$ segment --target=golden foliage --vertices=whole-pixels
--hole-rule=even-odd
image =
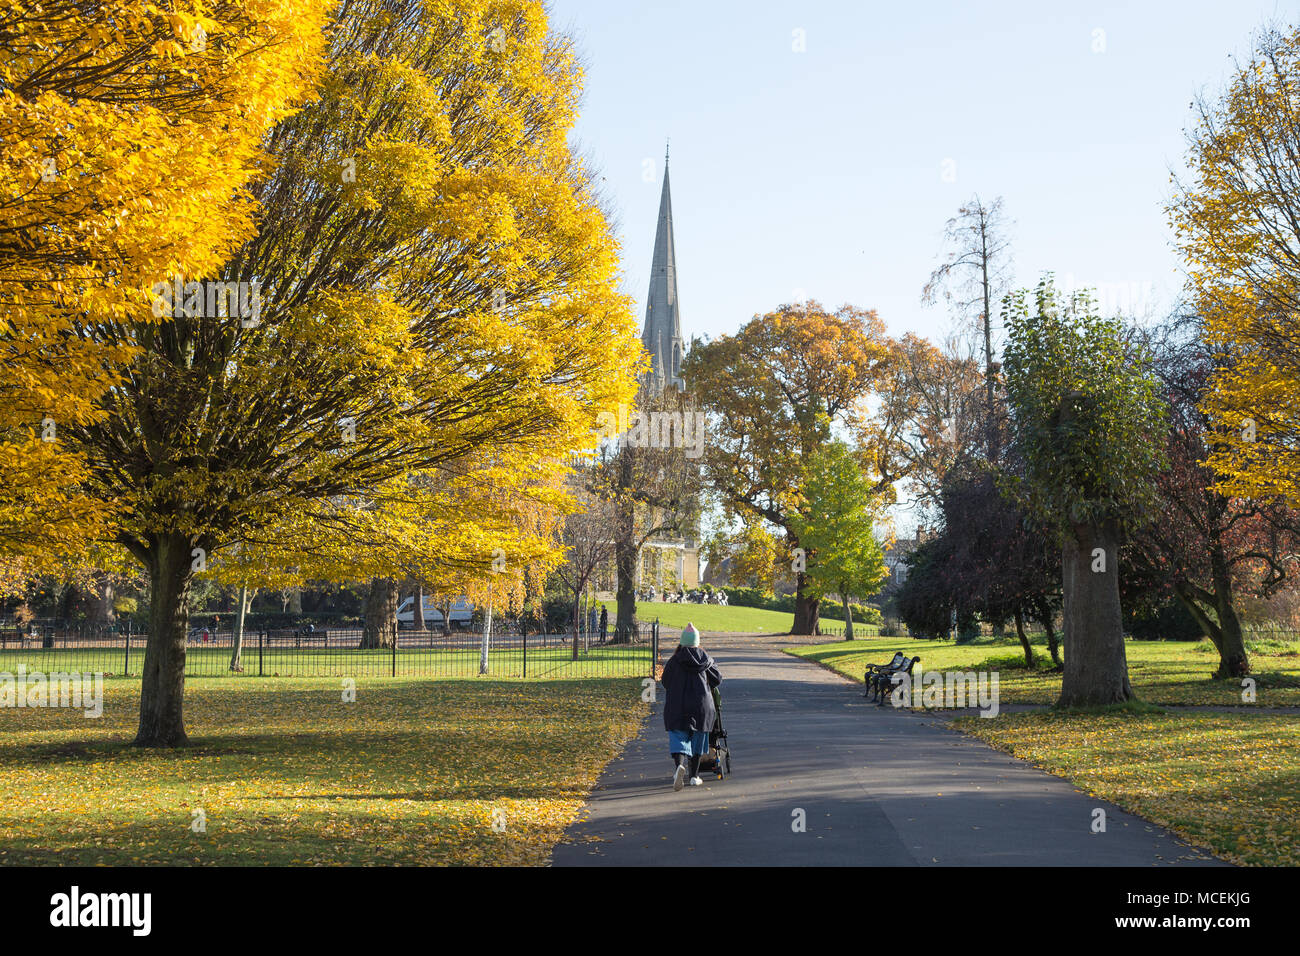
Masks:
[[[129,343],[97,341],[76,331],[75,322],[85,314],[109,322],[148,313],[148,288],[163,275],[212,275],[236,246],[252,234],[254,203],[245,186],[262,165],[261,136],[311,89],[320,57],[326,3],[321,0],[236,0],[218,5],[182,0],[173,3],[0,0],[0,253],[0,488],[0,548],[61,552],[80,549],[95,536],[103,508],[79,493],[85,463],[65,450],[62,430],[99,418],[96,400],[117,378],[116,370],[133,354]]]
[[[1216,376],[1204,406],[1216,428],[1210,463],[1220,474],[1225,494],[1251,498],[1285,497],[1293,507],[1300,503],[1300,292],[1300,94],[1300,31],[1270,32],[1258,36],[1255,53],[1237,66],[1217,103],[1201,103],[1199,123],[1189,138],[1189,177],[1170,207],[1171,219],[1211,341],[1232,348],[1234,361]]]

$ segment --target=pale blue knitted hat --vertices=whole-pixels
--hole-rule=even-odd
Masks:
[[[687,627],[683,630],[680,641],[680,646],[691,647],[698,647],[700,644],[700,633],[693,624],[688,622]]]

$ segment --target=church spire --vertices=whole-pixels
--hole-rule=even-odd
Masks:
[[[679,312],[668,160],[668,146],[666,142],[665,168],[655,240],[646,310],[646,319],[642,338],[643,344],[652,357],[651,379],[658,390],[670,384],[680,389],[684,384],[680,376],[683,347]]]

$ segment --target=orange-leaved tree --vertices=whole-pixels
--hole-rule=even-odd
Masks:
[[[727,507],[783,528],[797,587],[793,634],[816,634],[819,620],[819,598],[805,571],[810,560],[798,531],[808,509],[805,487],[808,463],[833,438],[837,428],[865,436],[871,444],[854,449],[875,495],[891,495],[894,483],[915,471],[924,457],[912,446],[919,409],[911,394],[915,372],[909,370],[916,343],[890,341],[876,312],[845,305],[832,312],[812,300],[754,318],[736,333],[696,347],[689,355],[683,371],[689,390],[709,415],[708,439],[702,460],[708,480]]]

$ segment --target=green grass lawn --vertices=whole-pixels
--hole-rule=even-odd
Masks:
[[[1092,714],[1027,713],[1001,715],[992,719],[961,717],[953,721],[959,728],[1005,751],[1068,779],[1087,791],[1168,828],[1234,862],[1253,865],[1300,866],[1300,730],[1294,717],[1241,712],[1230,713]]]
[[[76,710],[0,708],[0,864],[132,865],[439,864],[543,864],[567,825],[574,820],[602,768],[633,734],[646,711],[638,678],[533,682],[490,679],[357,681],[355,703],[342,703],[342,680],[212,678],[188,683],[184,711],[192,746],[172,752],[130,748],[138,717],[139,686],[135,681],[106,681],[103,717],[89,720]],[[190,830],[197,809],[206,813],[206,833]]]
[[[999,675],[1000,704],[1054,704],[1060,694],[1061,674],[1045,668],[1030,672],[1024,665],[1023,654],[1016,639],[988,639],[961,646],[953,642],[906,638],[869,637],[851,642],[820,643],[788,649],[789,653],[812,660],[861,682],[866,663],[886,663],[896,650],[922,659],[918,667],[924,670],[996,671]],[[1211,643],[1130,641],[1126,645],[1130,679],[1139,698],[1150,703],[1162,705],[1243,705],[1240,681],[1214,680],[1210,677],[1218,662]],[[1254,707],[1300,705],[1300,646],[1270,640],[1248,647],[1257,686]],[[1044,645],[1034,647],[1044,663],[1051,663]]]
[[[713,632],[784,634],[789,632],[793,624],[793,614],[749,607],[651,602],[637,602],[638,621],[649,622],[659,619],[664,629],[683,629],[689,621],[705,634]],[[842,631],[844,622],[825,620],[822,629],[834,629],[836,633]],[[876,633],[877,627],[855,623],[855,632]],[[608,609],[611,629],[616,613],[616,601],[605,602]]]

